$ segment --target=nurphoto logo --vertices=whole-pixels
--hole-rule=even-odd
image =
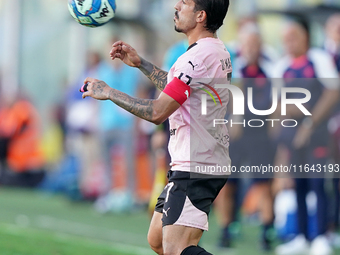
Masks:
[[[228,89],[233,97],[232,114],[235,116],[241,116],[245,115],[245,99],[249,110],[252,114],[259,116],[268,116],[272,114],[277,110],[279,98],[279,91],[278,87],[272,87],[272,92],[271,96],[272,100],[272,105],[270,109],[260,110],[255,108],[253,102],[253,88],[248,86],[246,99],[242,90],[235,85],[225,84],[219,84],[214,87],[217,88]],[[290,87],[283,87],[280,89],[281,109],[281,116],[287,116],[287,105],[294,105],[306,116],[310,116],[312,115],[303,104],[309,102],[311,98],[311,92],[304,88]],[[201,115],[207,115],[207,101],[208,99],[207,94],[211,97],[216,106],[217,104],[214,95],[208,90],[209,88],[215,95],[222,106],[223,104],[219,95],[216,90],[212,87],[203,83],[200,83],[208,88],[198,88],[207,93],[205,94],[201,95]],[[236,124],[245,126],[247,123],[249,127],[263,127],[265,123],[262,119],[252,119],[247,122],[244,120],[240,122],[233,122],[232,120],[220,119],[214,119],[214,126],[222,124],[226,124],[230,122],[231,126]],[[273,127],[275,122],[280,121],[283,127],[295,127],[299,124],[296,120],[292,119],[278,120],[280,119],[266,119],[267,122],[272,122],[271,126]],[[290,93],[297,93],[305,96],[302,98],[289,98],[286,96]]]

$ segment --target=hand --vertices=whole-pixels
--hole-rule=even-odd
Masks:
[[[112,88],[108,86],[105,82],[96,79],[90,78],[89,77],[85,79],[84,84],[80,91],[80,92],[84,92],[82,96],[82,98],[91,97],[98,100],[105,100],[109,99],[110,92]],[[87,84],[87,89],[86,87]]]
[[[310,137],[312,133],[312,128],[310,127],[304,126],[306,125],[301,125],[298,129],[293,140],[293,146],[297,149],[299,149],[303,147],[309,143]]]
[[[114,43],[110,52],[110,56],[112,60],[116,59],[117,58],[121,59],[123,62],[129,66],[138,68],[141,64],[141,59],[138,55],[135,49],[133,48],[129,45],[121,41],[117,41],[119,42]]]
[[[233,125],[232,127],[228,127],[228,131],[229,131],[230,138],[232,141],[236,141],[240,139],[242,137],[243,133],[243,127],[239,125]]]

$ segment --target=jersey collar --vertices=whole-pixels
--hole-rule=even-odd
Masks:
[[[196,42],[192,44],[188,47],[187,51],[188,51],[192,48],[197,45],[197,42]]]

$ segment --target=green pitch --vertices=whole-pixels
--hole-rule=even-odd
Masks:
[[[152,254],[149,249],[146,238],[146,232],[149,221],[148,217],[146,213],[136,213],[128,215],[99,215],[93,208],[92,204],[88,203],[72,203],[60,196],[49,196],[37,192],[24,190],[6,189],[1,188],[0,191],[0,255],[79,255],[96,254],[100,255],[113,254],[121,255],[144,254]]]
[[[140,255],[155,254],[149,249],[146,238],[149,221],[149,217],[146,212],[142,211],[127,214],[115,215],[111,214],[101,215],[94,210],[91,203],[73,203],[61,196],[50,196],[34,191],[0,188],[0,255],[106,255]],[[258,244],[259,228],[253,225],[243,224],[240,236],[235,245],[235,250],[220,250],[216,248],[219,231],[212,212],[210,222],[210,231],[205,233],[200,244],[215,255],[229,254],[234,255],[242,254],[262,255]],[[339,249],[333,254],[340,254]],[[271,255],[275,253],[265,253]]]

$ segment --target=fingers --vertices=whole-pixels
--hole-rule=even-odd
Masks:
[[[89,91],[92,86],[92,83],[97,80],[96,79],[89,77],[87,77],[84,81],[84,83],[82,87],[81,87],[79,91],[83,93],[82,96],[83,99],[89,96],[90,96],[90,91]]]
[[[83,91],[82,98],[91,97],[97,100],[106,100],[109,98],[110,90],[108,85],[103,81],[91,78],[86,78],[84,82],[84,84],[80,90],[81,90],[82,93]]]
[[[111,55],[110,53],[110,56],[112,60],[116,59],[117,58],[123,60],[124,57],[123,56],[121,53],[116,53]]]
[[[97,80],[96,79],[89,77],[87,77],[84,81],[84,85],[88,83],[88,85],[93,82]]]
[[[110,56],[112,60],[116,58],[124,59],[124,53],[126,53],[128,54],[134,51],[134,49],[128,44],[122,41],[117,41],[119,42],[115,42],[112,46],[112,48],[110,52]]]
[[[112,48],[110,52],[110,56],[112,60],[116,58],[118,58],[122,59],[122,48],[123,42],[121,41],[117,41],[119,42],[115,42],[112,46]]]
[[[113,47],[120,46],[118,45],[122,46],[123,42],[124,41],[119,41],[115,42],[112,46]]]
[[[110,54],[111,59],[117,58],[121,58],[122,56],[122,46],[118,45],[116,46],[115,46],[111,49]]]
[[[131,49],[133,49],[130,45],[122,41],[119,41],[115,42],[112,46],[113,48],[116,47],[120,46],[121,47],[125,46]]]
[[[82,94],[82,98],[84,99],[89,96],[90,96],[90,92],[86,92]]]
[[[135,50],[132,48],[134,47],[132,47],[128,44],[127,43],[123,43],[122,46],[122,48],[125,52],[130,53]]]

